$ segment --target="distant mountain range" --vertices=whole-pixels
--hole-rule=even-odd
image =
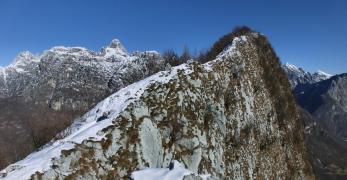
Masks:
[[[296,97],[298,103],[301,107],[301,115],[304,125],[305,123],[306,142],[311,158],[312,163],[315,168],[316,174],[319,174],[321,179],[343,179],[347,178],[347,74],[331,75],[320,71],[315,73],[310,73],[293,65],[287,64],[283,65],[283,68],[287,73],[293,89],[293,92]]]
[[[312,84],[320,81],[325,80],[331,77],[332,75],[319,70],[319,71],[312,73],[309,72],[304,70],[305,69],[296,66],[289,63],[287,63],[283,65],[283,68],[287,74],[290,82],[293,88],[294,88],[299,85],[301,85]]]
[[[39,55],[34,55],[29,52],[23,52],[16,57],[13,63],[6,67],[0,69],[0,169],[11,163],[24,157],[31,152],[49,141],[59,132],[63,130],[72,123],[74,119],[82,115],[97,103],[109,95],[128,85],[140,80],[157,72],[165,69],[165,62],[158,52],[152,51],[128,53],[119,40],[115,39],[109,45],[105,47],[99,52],[94,52],[81,47],[54,47],[46,51]]]

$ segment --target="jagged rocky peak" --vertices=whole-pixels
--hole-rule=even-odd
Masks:
[[[109,58],[126,60],[124,59],[129,58],[129,54],[125,48],[118,39],[113,39],[109,44],[108,46],[102,48],[100,53],[96,53],[83,47],[74,47],[56,46],[50,49],[43,54],[46,55],[50,55],[52,54],[60,56],[70,56],[81,57],[81,56],[100,59]]]
[[[286,64],[285,62],[284,68],[288,70],[288,72],[291,72],[297,74],[299,76],[301,76],[305,74],[306,72],[305,70],[301,68],[287,62]]]
[[[32,53],[28,51],[24,51],[20,53],[16,56],[16,57],[13,62],[15,63],[21,61],[27,61],[37,58],[37,57],[32,54]]]
[[[0,173],[3,179],[124,179],[136,176],[134,171],[150,168],[164,168],[165,172],[170,171],[170,164],[177,164],[176,161],[184,165],[184,176],[202,175],[211,179],[269,179],[273,178],[294,179],[313,179],[312,170],[306,160],[301,123],[299,121],[298,114],[288,81],[270,45],[264,36],[247,31],[243,33],[236,32],[215,59],[204,64],[193,62],[174,67],[167,71],[162,71],[122,89],[108,97],[71,125],[61,140],[53,141],[24,159],[9,166]]]
[[[115,39],[113,39],[110,44],[106,47],[102,49],[102,54],[107,58],[118,56],[129,56],[128,52],[127,51],[120,41],[121,40]]]
[[[283,68],[287,74],[293,89],[299,85],[311,84],[324,80],[328,79],[333,75],[331,75],[320,70],[316,72],[312,73],[306,71],[302,68],[289,63],[287,63],[283,65]]]
[[[14,59],[10,65],[8,67],[20,66],[24,66],[29,64],[33,62],[37,62],[36,63],[39,61],[39,57],[35,55],[28,51],[24,51],[20,53],[14,58]]]
[[[3,73],[7,75],[11,72],[8,71],[11,71],[17,73],[25,73],[29,71],[35,67],[32,66],[36,66],[40,61],[40,57],[32,54],[32,53],[28,51],[24,51],[20,53],[14,58],[14,59],[11,64],[3,68]]]
[[[110,43],[108,47],[116,49],[119,49],[123,51],[126,51],[124,47],[120,41],[119,39],[113,39]]]
[[[318,72],[314,72],[317,73],[319,75],[329,77],[334,76],[330,74],[320,70],[316,71]]]
[[[316,77],[318,83],[319,80],[320,81],[328,79],[332,77],[333,75],[330,74],[320,70],[317,70],[319,71],[313,73],[313,76]]]

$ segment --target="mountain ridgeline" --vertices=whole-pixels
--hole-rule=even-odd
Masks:
[[[11,163],[23,158],[31,152],[48,142],[60,132],[70,125],[74,119],[81,116],[97,103],[114,92],[126,86],[153,74],[161,70],[165,70],[165,63],[159,53],[153,51],[141,52],[137,52],[129,54],[118,40],[113,40],[110,45],[102,49],[101,52],[96,53],[80,47],[55,47],[44,52],[43,54],[36,56],[28,52],[24,52],[17,56],[14,62],[7,67],[0,69],[0,169]]]
[[[329,74],[322,71],[319,71],[312,73],[305,71],[304,69],[288,63],[286,63],[283,67],[284,70],[287,74],[289,80],[293,89],[294,89],[301,86],[305,86],[309,84],[313,84],[330,78],[332,75]]]
[[[2,178],[7,179],[25,178],[40,179],[128,179],[134,171],[146,168],[166,168],[175,160],[182,162],[187,169],[193,173],[188,179],[197,174],[206,174],[212,179],[315,179],[309,163],[303,139],[303,129],[287,77],[266,37],[247,28],[239,28],[219,40],[204,57],[202,63],[192,61],[155,74],[119,90],[99,103],[84,115],[73,122],[61,136],[61,139],[52,141],[24,159],[5,168],[1,173]]]

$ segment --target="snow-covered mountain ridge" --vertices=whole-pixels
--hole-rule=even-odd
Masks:
[[[288,82],[274,53],[264,37],[258,34],[251,33],[235,38],[232,43],[213,61],[203,64],[193,62],[175,67],[168,71],[163,71],[123,88],[99,103],[81,118],[76,120],[70,127],[66,137],[46,146],[41,150],[30,155],[23,160],[9,166],[1,172],[4,179],[28,178],[41,179],[124,179],[130,176],[133,171],[146,168],[160,168],[167,167],[173,160],[178,160],[184,164],[189,171],[198,174],[210,174],[212,179],[248,179],[259,178],[308,179],[312,178],[312,172],[305,158],[305,150],[302,140],[302,131]]]
[[[298,85],[309,84],[311,84],[324,80],[328,79],[333,76],[320,70],[316,71],[318,72],[311,73],[307,71],[306,71],[302,68],[296,66],[289,63],[287,63],[283,65],[283,68],[288,75],[289,80],[293,88],[293,89]]]
[[[66,128],[76,118],[82,115],[98,102],[109,95],[126,86],[165,69],[166,65],[160,54],[154,51],[128,53],[119,40],[113,40],[109,45],[105,47],[99,52],[94,52],[82,47],[66,47],[60,46],[54,47],[38,55],[34,55],[29,52],[20,53],[10,65],[0,70],[0,114],[0,167],[4,167],[10,163],[24,157],[32,151],[47,142],[59,132]],[[13,153],[14,148],[19,152]],[[16,135],[12,135],[14,131]]]

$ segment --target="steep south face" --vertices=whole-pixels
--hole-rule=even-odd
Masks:
[[[100,103],[74,124],[70,131],[70,135],[23,160],[8,167],[2,171],[2,177],[10,179],[20,176],[28,178],[45,179],[57,178],[62,179],[124,179],[130,176],[132,171],[149,167],[167,167],[171,161],[177,160],[183,163],[190,171],[202,174],[210,174],[212,179],[312,179],[312,171],[306,160],[301,129],[295,104],[285,75],[274,53],[264,37],[256,33],[249,33],[243,36],[235,38],[232,44],[213,61],[202,65],[197,63],[185,64],[174,68],[169,71],[159,73],[119,91]],[[62,151],[56,154],[46,153],[49,149]],[[36,165],[30,165],[35,161]]]
[[[84,48],[76,47],[55,47],[46,51],[40,55],[33,55],[28,52],[21,53],[12,64],[7,67],[0,69],[0,168],[4,168],[7,165],[24,157],[35,149],[43,145],[53,138],[57,133],[63,130],[72,123],[74,119],[81,116],[98,102],[119,89],[153,74],[165,68],[164,61],[158,53],[152,52],[138,52],[135,54],[128,53],[118,40],[113,40],[108,47],[103,48],[101,52],[93,52]]]

